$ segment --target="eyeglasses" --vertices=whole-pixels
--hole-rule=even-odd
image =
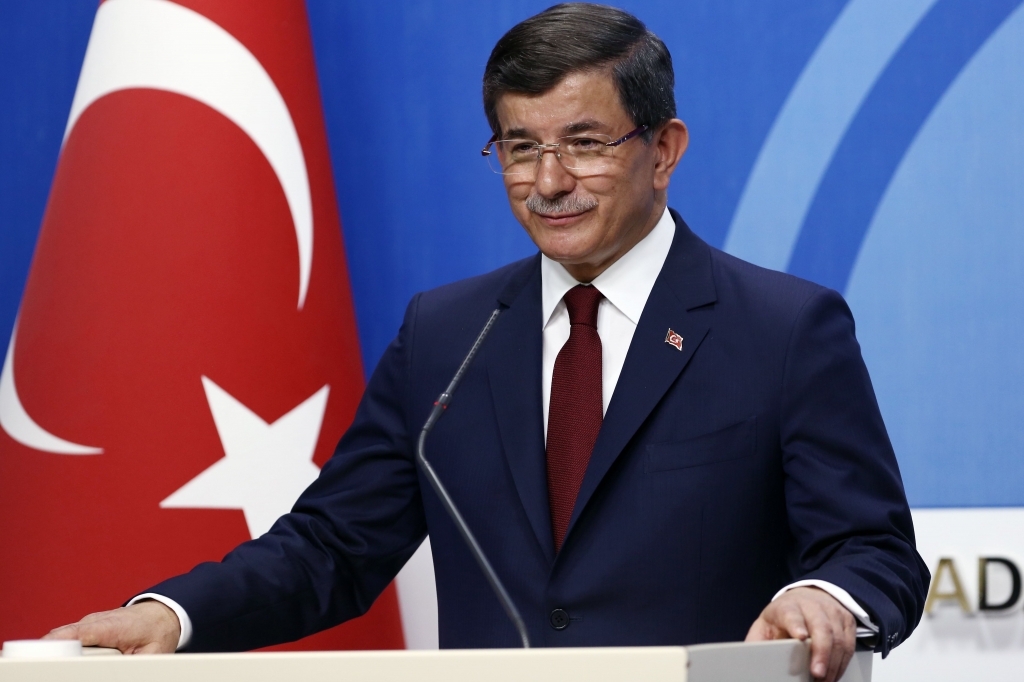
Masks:
[[[642,125],[620,138],[613,140],[610,136],[591,133],[561,137],[553,143],[543,144],[527,139],[512,139],[498,140],[496,134],[481,151],[492,171],[500,175],[534,176],[545,151],[553,151],[563,167],[579,176],[600,174],[609,168],[616,149],[620,145],[648,130],[648,125]]]

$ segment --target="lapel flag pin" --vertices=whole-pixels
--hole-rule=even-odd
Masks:
[[[670,328],[669,327],[665,338],[665,342],[671,345],[681,352],[683,348],[683,337]]]

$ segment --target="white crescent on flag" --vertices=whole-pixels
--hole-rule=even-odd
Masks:
[[[98,10],[64,136],[65,142],[80,115],[97,99],[116,91],[134,88],[150,88],[176,93],[197,100],[224,115],[246,133],[264,154],[280,181],[292,215],[298,246],[300,275],[298,308],[302,309],[307,292],[313,255],[313,225],[309,180],[300,141],[286,103],[268,73],[253,54],[233,36],[205,16],[167,0],[107,0]]]
[[[249,136],[265,156],[279,180],[292,215],[298,247],[299,267],[298,309],[302,309],[308,289],[313,253],[313,226],[311,196],[307,168],[296,129],[284,99],[263,66],[243,44],[211,20],[194,11],[166,0],[109,0],[99,6],[64,135],[65,143],[79,118],[91,104],[107,94],[126,89],[145,88],[173,92],[201,102],[228,118]],[[13,439],[26,446],[49,453],[75,455],[102,453],[102,449],[62,440],[35,423],[24,408],[17,393],[13,368],[16,325],[0,376],[0,425]]]
[[[13,439],[26,446],[54,454],[85,455],[100,454],[104,451],[100,448],[77,444],[60,438],[48,432],[37,424],[25,410],[18,395],[14,381],[13,362],[17,325],[16,321],[11,336],[0,379],[0,425]]]

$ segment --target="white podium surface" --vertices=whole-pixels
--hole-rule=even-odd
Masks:
[[[316,652],[121,656],[117,655],[43,659],[0,658],[0,680],[7,682],[125,682],[139,680],[150,682],[220,682],[237,679],[249,682],[477,682],[514,682],[548,678],[562,681],[613,682],[642,679],[647,682],[808,682],[808,645],[791,640],[752,644],[731,643],[685,647],[651,647],[413,651]],[[870,682],[871,653],[857,653],[843,679],[847,682]]]

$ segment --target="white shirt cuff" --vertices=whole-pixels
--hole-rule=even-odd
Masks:
[[[811,579],[798,581],[781,589],[771,600],[774,601],[791,589],[802,587],[815,587],[824,591],[837,600],[855,617],[858,623],[856,636],[859,638],[877,635],[879,630],[878,626],[874,624],[867,612],[859,605],[847,591],[827,581]]]
[[[130,606],[138,602],[145,600],[152,600],[160,602],[172,610],[178,618],[180,627],[180,634],[177,646],[175,651],[180,651],[188,645],[191,639],[192,633],[192,626],[190,618],[183,608],[175,601],[165,596],[153,593],[144,593],[133,598],[126,606]]]

